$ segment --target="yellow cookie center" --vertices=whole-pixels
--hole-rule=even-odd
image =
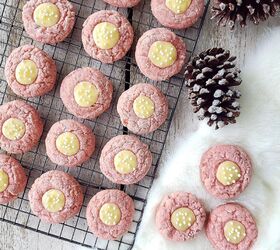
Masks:
[[[166,0],[166,5],[173,13],[177,14],[181,14],[185,12],[187,10],[191,3],[191,0]]]
[[[160,41],[156,41],[158,42],[154,42],[151,46],[148,53],[148,57],[154,65],[155,65],[160,68],[165,68],[170,66],[176,61],[177,57],[177,51],[175,47],[172,43],[168,42]]]
[[[231,220],[227,222],[224,227],[224,234],[227,241],[233,244],[239,244],[246,236],[246,230],[243,224],[239,222],[234,220]]]
[[[133,105],[133,109],[136,115],[140,118],[141,118],[145,119],[150,117],[154,114],[155,108],[154,103],[149,97],[143,96],[138,96],[134,101]]]
[[[221,183],[226,186],[234,184],[241,176],[241,172],[240,169],[237,164],[231,161],[226,161],[222,163],[221,163],[218,168],[216,173],[216,177],[220,183]]]
[[[116,171],[122,174],[128,174],[136,170],[137,164],[137,159],[136,155],[132,152],[128,150],[123,150],[116,154],[116,155],[114,158],[114,163]]]
[[[84,81],[77,84],[74,89],[74,96],[75,100],[79,106],[84,107],[89,107],[93,105],[97,102],[98,96],[98,91],[95,85],[85,81]]]
[[[20,120],[16,118],[10,118],[4,122],[2,128],[2,132],[5,137],[10,140],[17,140],[23,137],[26,131],[26,127],[24,123]]]
[[[117,28],[114,24],[107,22],[103,22],[98,24],[94,27],[93,34],[93,38],[98,48],[105,49],[110,49],[114,47],[118,42],[120,38],[120,34]]]
[[[78,137],[73,133],[69,132],[64,132],[57,137],[56,142],[56,146],[59,151],[63,154],[69,156],[75,155],[79,150],[80,149],[80,145]]]
[[[1,192],[5,191],[8,186],[9,182],[9,177],[8,175],[4,170],[0,169],[0,192]]]
[[[24,85],[28,85],[33,83],[36,79],[38,75],[38,69],[36,64],[31,60],[23,60],[17,65],[16,70],[16,79],[20,84]]]
[[[33,15],[35,23],[39,26],[44,27],[49,27],[53,26],[58,23],[58,22],[60,18],[60,12],[58,8],[55,4],[51,3],[43,3],[39,5],[38,5],[35,10]]]
[[[190,227],[191,227],[196,220],[196,218],[192,210],[188,208],[184,207],[182,207],[177,209],[172,213],[171,218],[171,223],[175,229],[176,229],[179,231],[185,231]]]
[[[121,217],[121,213],[119,208],[116,204],[112,203],[106,203],[104,204],[103,204],[99,212],[99,216],[102,222],[107,225],[111,226],[113,225],[117,225],[120,221]]]
[[[45,209],[50,212],[57,212],[61,211],[64,207],[65,203],[65,197],[63,193],[59,190],[53,189],[49,189],[42,197],[42,203]]]

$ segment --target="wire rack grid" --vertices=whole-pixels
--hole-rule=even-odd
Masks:
[[[26,1],[20,0],[0,0],[0,104],[19,98],[13,94],[4,79],[4,73],[5,61],[13,49],[24,44],[33,44],[47,52],[56,61],[58,73],[58,80],[55,89],[42,97],[24,99],[38,110],[44,122],[44,132],[37,147],[22,155],[15,156],[25,168],[28,179],[28,183],[24,192],[16,201],[0,206],[0,219],[7,222],[64,240],[90,247],[95,247],[99,249],[132,249],[136,233],[141,220],[148,192],[152,184],[171,122],[184,81],[183,73],[167,81],[159,82],[151,81],[142,75],[137,67],[134,57],[135,42],[128,54],[121,60],[111,65],[103,64],[89,57],[83,49],[80,38],[83,21],[92,13],[104,9],[114,9],[125,15],[132,24],[135,32],[135,41],[147,30],[160,26],[151,13],[149,0],[144,0],[136,7],[132,9],[119,9],[106,4],[101,0],[71,0],[76,9],[76,22],[72,33],[64,42],[53,45],[43,45],[30,39],[23,28],[21,16],[22,8]],[[116,111],[116,105],[119,95],[132,85],[141,82],[147,82],[153,84],[162,90],[168,99],[169,105],[169,117],[161,128],[146,136],[141,136],[141,140],[148,144],[153,155],[153,166],[145,178],[137,184],[126,186],[116,185],[107,180],[102,174],[99,168],[98,159],[102,148],[108,140],[117,135],[129,133],[122,125]],[[34,180],[43,173],[52,169],[58,169],[68,172],[77,178],[83,187],[85,196],[82,208],[78,215],[64,223],[56,225],[50,225],[39,220],[30,210],[27,194]],[[62,80],[68,73],[77,68],[90,66],[100,70],[112,80],[114,87],[114,93],[111,108],[95,120],[84,120],[73,117],[64,107],[59,97],[59,87]],[[95,237],[88,229],[85,216],[86,207],[91,197],[99,191],[108,188],[115,188],[122,189],[134,199],[136,210],[132,225],[128,233],[116,241],[107,241]],[[70,169],[57,166],[50,161],[46,155],[44,142],[47,132],[53,123],[62,119],[75,119],[91,127],[97,139],[96,151],[88,162],[79,167]],[[188,56],[192,54],[195,48],[209,2],[207,1],[204,15],[196,25],[186,30],[176,32],[186,43],[188,47]]]

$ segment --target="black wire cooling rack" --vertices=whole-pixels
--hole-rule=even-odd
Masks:
[[[22,8],[26,1],[18,0],[0,0],[0,104],[19,98],[11,92],[4,79],[4,68],[6,59],[13,49],[24,44],[33,44],[47,52],[56,61],[58,70],[58,80],[55,89],[44,96],[37,98],[29,98],[25,100],[37,109],[44,121],[44,130],[41,140],[37,147],[25,154],[16,156],[24,167],[28,176],[28,183],[24,192],[16,201],[0,206],[0,219],[7,222],[64,240],[90,247],[95,247],[99,249],[132,249],[135,237],[144,209],[148,192],[152,184],[178,99],[184,82],[183,74],[179,74],[168,81],[158,82],[153,82],[142,75],[137,67],[134,57],[135,41],[132,49],[125,58],[111,65],[103,64],[89,57],[83,49],[81,42],[81,30],[83,22],[91,13],[104,9],[114,9],[124,14],[133,25],[136,37],[135,42],[144,31],[160,26],[151,13],[149,0],[142,0],[138,6],[132,9],[120,9],[112,7],[100,0],[71,0],[76,9],[76,23],[72,33],[64,42],[51,46],[38,43],[29,38],[23,28],[21,17]],[[113,184],[104,177],[100,171],[98,161],[101,149],[109,139],[119,134],[124,134],[128,132],[121,124],[116,109],[116,102],[121,93],[132,85],[141,82],[147,82],[153,84],[162,90],[168,98],[169,104],[169,118],[160,129],[146,136],[142,136],[141,140],[149,145],[153,155],[153,166],[145,178],[136,185],[122,186]],[[62,224],[54,225],[43,223],[30,210],[27,194],[34,180],[43,173],[52,169],[58,169],[68,172],[77,178],[83,187],[85,196],[83,207],[78,215]],[[109,110],[93,121],[77,119],[67,112],[59,97],[59,87],[62,80],[68,73],[77,68],[91,66],[100,70],[112,80],[114,87],[113,104]],[[136,210],[132,226],[127,234],[115,241],[108,241],[97,238],[89,232],[86,221],[85,214],[86,207],[91,197],[98,191],[107,188],[118,188],[123,190],[134,199]],[[91,127],[96,136],[97,141],[96,150],[91,159],[80,167],[68,169],[54,165],[46,156],[44,142],[47,132],[53,123],[64,118],[77,120]],[[209,3],[207,1],[204,15],[196,25],[186,30],[176,32],[187,44],[189,57],[193,52],[196,45],[206,12]]]

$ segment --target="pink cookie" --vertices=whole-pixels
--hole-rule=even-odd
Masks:
[[[168,114],[168,103],[166,98],[162,92],[157,88],[150,84],[141,83],[133,86],[124,92],[123,92],[118,101],[117,108],[121,120],[123,125],[136,134],[147,134],[154,131],[160,127],[164,123],[167,118]]]
[[[221,199],[227,199],[235,197],[242,193],[248,185],[251,179],[252,171],[252,164],[250,158],[244,150],[237,146],[231,145],[216,145],[207,150],[203,155],[201,160],[200,167],[200,171],[201,179],[208,192],[214,196]]]
[[[120,135],[111,139],[104,147],[101,153],[100,160],[100,168],[103,174],[109,179],[113,182],[119,184],[126,184],[126,185],[135,183],[139,181],[146,175],[150,168],[152,164],[152,155],[147,145],[141,142],[137,137],[128,135]]]
[[[183,40],[176,35],[176,34],[169,30],[164,28],[156,28],[149,30],[142,35],[138,41],[136,47],[135,58],[138,66],[141,72],[146,76],[153,80],[159,81],[168,79],[174,75],[180,72],[184,64],[186,56],[186,46]],[[175,47],[177,54],[176,59],[172,65],[162,68],[154,64],[148,57],[151,46],[156,42],[166,42],[170,43]],[[167,53],[164,57],[167,58],[169,57]],[[163,50],[162,53],[166,53]]]
[[[214,209],[210,214],[206,227],[206,233],[209,240],[216,250],[247,250],[251,249],[257,237],[258,233],[257,227],[253,217],[247,209],[237,203],[230,203],[221,205]]]
[[[85,51],[92,57],[99,60],[104,63],[112,63],[124,57],[130,48],[132,44],[134,35],[133,29],[131,25],[127,19],[121,14],[116,11],[110,10],[101,10],[90,15],[86,20],[83,25],[82,34],[82,40]],[[115,45],[111,48],[107,49],[103,49],[99,47],[94,39],[93,32],[96,26],[103,22],[111,23],[109,24],[114,25],[119,35],[119,39]],[[110,32],[108,32],[107,40],[111,40]],[[104,36],[106,35],[104,32]]]
[[[24,5],[22,15],[23,24],[26,31],[31,38],[42,43],[53,44],[63,41],[70,33],[72,31],[75,21],[75,13],[73,5],[69,1],[65,0],[30,0]],[[53,7],[57,9],[58,13],[54,13],[54,10],[47,11],[48,7],[44,9],[39,10],[38,7],[43,6],[40,4],[47,4],[52,4]],[[49,18],[56,18],[57,21],[52,23],[42,24],[43,21],[49,20]],[[37,19],[35,18],[38,14]]]
[[[23,168],[19,162],[10,156],[4,154],[0,154],[0,190],[1,188],[0,195],[0,204],[5,204],[16,199],[21,192],[23,192],[26,184],[27,180],[24,169]]]
[[[21,154],[26,152],[30,150],[38,143],[40,138],[43,131],[43,123],[36,109],[31,106],[23,101],[19,100],[15,100],[4,104],[0,108],[0,145],[2,149],[10,153],[15,154]]]
[[[62,82],[60,90],[60,95],[63,102],[69,112],[78,117],[86,119],[94,119],[108,109],[112,100],[113,86],[110,80],[98,70],[92,68],[86,67],[88,68],[81,68],[74,71],[67,75]],[[92,87],[86,90],[78,97],[73,94],[78,92],[79,85],[81,87],[82,82],[86,82]],[[98,96],[95,101],[93,101],[94,95],[97,90]],[[82,101],[81,105],[75,100]],[[95,91],[90,84],[94,85]],[[91,90],[91,92],[88,91]]]
[[[183,12],[177,13],[168,8],[166,4],[166,0],[151,0],[151,6],[152,12],[153,14],[160,23],[164,26],[175,29],[184,29],[189,27],[196,23],[197,21],[203,13],[204,9],[204,1],[202,0],[192,0],[188,8]]]
[[[134,214],[134,204],[132,199],[126,194],[122,191],[113,189],[109,190],[109,189],[98,192],[90,201],[87,207],[86,214],[87,221],[89,228],[95,236],[105,239],[114,240],[125,234],[128,230],[132,223],[133,218]]]
[[[128,8],[132,7],[136,5],[141,1],[139,0],[103,0],[107,3],[114,6],[124,8]]]
[[[54,60],[48,56],[48,54],[32,45],[24,45],[12,51],[12,52],[8,58],[5,67],[5,74],[7,81],[13,92],[20,96],[27,97],[32,97],[39,96],[43,95],[52,90],[55,84],[56,78],[56,66]],[[32,69],[28,71],[28,67],[25,63],[30,60],[34,63],[35,68],[37,71],[37,75],[35,74],[33,75]],[[29,76],[34,76],[34,80],[31,84],[30,81],[26,83],[31,78],[27,79],[28,75],[25,74],[24,79],[21,78],[24,74],[20,74],[26,70]],[[24,82],[19,82],[23,80]]]
[[[95,148],[95,137],[90,128],[76,121],[72,120],[62,120],[55,123],[50,129],[47,135],[45,143],[46,145],[46,152],[52,162],[59,165],[70,167],[74,167],[80,165],[84,162],[88,160],[93,153]]]
[[[83,192],[81,187],[79,183],[70,175],[64,172],[56,170],[52,170],[45,173],[35,180],[28,194],[31,209],[34,214],[39,217],[42,221],[55,224],[58,223],[62,223],[74,216],[79,212],[82,206],[83,200]]]
[[[168,239],[176,241],[185,241],[193,238],[203,229],[206,217],[206,213],[203,206],[200,202],[195,196],[190,193],[184,192],[176,192],[165,196],[158,207],[156,213],[156,225],[159,231],[162,235]]]

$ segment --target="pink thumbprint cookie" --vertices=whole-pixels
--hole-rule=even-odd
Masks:
[[[116,7],[126,8],[130,8],[136,5],[141,1],[139,0],[104,0],[104,2],[105,2]]]
[[[8,58],[5,67],[5,74],[8,84],[11,88],[13,92],[20,96],[25,97],[30,97],[41,96],[52,90],[55,84],[56,80],[56,66],[54,60],[48,56],[48,54],[32,45],[24,45],[12,51],[12,52]]]
[[[247,250],[251,249],[253,245],[256,240],[258,233],[257,227],[253,217],[247,209],[237,203],[230,203],[221,205],[214,209],[210,214],[206,227],[206,233],[209,240],[213,246],[217,250]]]
[[[212,147],[203,154],[200,165],[200,171],[201,179],[205,187],[209,193],[218,198],[223,199],[227,199],[232,198],[237,196],[243,192],[250,182],[252,173],[252,164],[250,158],[246,152],[238,146],[232,145],[217,145]]]
[[[79,212],[82,206],[83,200],[83,194],[82,189],[80,185],[74,177],[62,171],[53,170],[45,173],[35,180],[30,190],[28,195],[32,212],[37,216],[44,222],[56,224],[57,223],[62,223],[74,216]]]
[[[82,40],[85,51],[92,57],[104,63],[112,63],[124,57],[129,50],[132,44],[134,35],[133,29],[126,17],[116,11],[110,10],[103,10],[96,12],[89,16],[84,23],[82,31]]]
[[[19,162],[10,156],[4,154],[0,154],[0,204],[5,204],[16,199],[21,192],[23,192],[27,181],[27,176],[26,178],[25,172],[23,168]]]
[[[31,106],[23,101],[19,100],[15,100],[4,104],[0,108],[0,144],[1,148],[9,153],[16,154],[21,154],[26,152],[30,150],[38,143],[40,138],[43,131],[43,123],[36,109]]]
[[[22,15],[23,24],[26,31],[29,36],[33,39],[40,42],[50,44],[54,44],[62,41],[69,35],[73,28],[75,21],[75,13],[73,5],[69,1],[65,0],[30,0],[24,5]]]
[[[154,28],[144,33],[140,38],[137,43],[135,55],[136,61],[139,68],[142,73],[149,78],[153,80],[159,81],[168,79],[174,75],[180,72],[184,64],[186,56],[186,46],[183,40],[170,30],[163,28]]]
[[[111,139],[104,147],[101,153],[100,160],[100,168],[103,174],[109,179],[113,182],[119,184],[126,184],[126,185],[135,183],[139,181],[146,175],[150,168],[152,164],[152,155],[148,148],[148,146],[140,141],[137,137],[128,135],[120,135]]]
[[[78,117],[86,119],[94,119],[97,117],[109,108],[112,98],[113,90],[113,86],[110,80],[98,70],[89,67],[77,69],[66,76],[62,82],[60,90],[60,96],[64,104],[70,113]]]
[[[62,120],[55,123],[50,129],[47,135],[45,143],[46,143],[46,152],[52,162],[56,164],[68,167],[73,167],[81,165],[84,162],[88,160],[94,151],[95,147],[95,137],[90,128],[76,121],[72,120]]]
[[[97,193],[90,201],[87,207],[86,214],[87,221],[89,228],[95,236],[105,239],[111,240],[115,240],[123,235],[128,231],[130,226],[131,226],[134,214],[134,204],[132,199],[126,194],[122,191],[113,189],[109,190],[104,190]]]

